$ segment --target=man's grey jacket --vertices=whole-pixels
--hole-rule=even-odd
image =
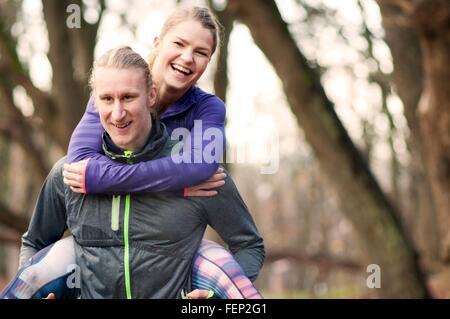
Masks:
[[[81,298],[179,298],[182,289],[190,291],[190,277],[193,258],[203,236],[207,224],[211,225],[228,245],[230,250],[249,278],[254,281],[263,263],[264,257],[263,241],[247,208],[230,177],[227,176],[225,185],[218,189],[219,194],[212,197],[185,197],[172,193],[160,193],[130,194],[118,196],[104,195],[85,195],[72,192],[63,182],[62,172],[65,158],[55,164],[41,190],[29,227],[22,239],[21,261],[25,260],[39,250],[59,240],[67,227],[74,236],[76,261],[81,270]],[[113,160],[126,164],[169,156],[174,142],[170,140],[163,124],[154,119],[149,139],[143,149],[130,156],[113,144],[106,132],[103,139],[105,153]]]

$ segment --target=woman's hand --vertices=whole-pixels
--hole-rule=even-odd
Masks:
[[[207,299],[211,298],[214,294],[212,291],[196,289],[186,295],[187,298],[190,299]]]
[[[219,193],[214,189],[224,185],[226,176],[222,167],[219,167],[213,176],[206,181],[198,185],[190,187],[185,188],[184,193],[184,197],[191,196],[205,196],[205,197],[217,195]]]
[[[84,184],[86,168],[88,160],[85,160],[73,163],[64,165],[63,177],[64,183],[69,186],[73,192],[80,193],[85,193]]]

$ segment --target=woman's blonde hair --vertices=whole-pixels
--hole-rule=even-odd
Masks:
[[[91,72],[89,80],[89,86],[93,94],[94,90],[94,82],[95,72],[97,68],[105,67],[106,68],[128,69],[132,68],[142,70],[146,85],[147,90],[149,93],[152,85],[152,78],[150,70],[148,65],[144,58],[140,55],[127,46],[123,46],[118,48],[109,50],[98,59],[94,63]]]
[[[222,31],[223,28],[216,16],[212,13],[210,9],[206,7],[190,6],[186,7],[180,7],[173,12],[165,21],[160,34],[160,39],[163,39],[168,32],[176,26],[181,23],[185,21],[192,20],[199,22],[205,29],[211,32],[213,39],[213,45],[211,55],[215,52],[220,43]],[[148,64],[152,67],[157,54],[157,50],[152,50],[148,58]]]

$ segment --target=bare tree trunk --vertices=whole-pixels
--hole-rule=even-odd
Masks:
[[[75,73],[73,48],[69,36],[69,29],[66,23],[66,1],[43,1],[43,10],[48,32],[50,45],[48,56],[53,70],[52,89],[52,93],[61,116],[58,120],[64,122],[64,128],[59,133],[65,143],[64,147],[66,148],[72,132],[83,114],[86,100],[80,85],[76,80],[74,76]]]
[[[386,41],[390,48],[394,64],[393,79],[396,90],[403,103],[405,116],[407,120],[410,133],[407,143],[411,154],[411,161],[409,169],[411,175],[410,186],[411,210],[413,210],[413,232],[416,244],[427,267],[431,266],[438,257],[439,245],[436,211],[431,191],[431,187],[425,166],[425,154],[418,110],[418,105],[423,86],[422,56],[418,37],[412,26],[398,24],[398,17],[402,15],[401,9],[388,3],[380,2],[380,7],[383,18],[383,24],[386,34]]]
[[[434,1],[433,4],[422,2],[415,10],[414,16],[418,21],[418,32],[423,55],[424,69],[424,87],[419,105],[423,133],[426,144],[427,165],[438,215],[440,237],[442,241],[441,252],[445,261],[450,262],[450,91],[448,87],[450,80],[450,2],[444,1]]]
[[[214,76],[214,89],[215,95],[222,99],[226,106],[226,97],[229,83],[228,74],[228,51],[230,36],[233,30],[234,18],[228,11],[224,10],[219,11],[215,9],[213,5],[210,2],[210,6],[222,25],[223,28],[221,36],[221,44],[220,49],[218,53],[217,65],[216,70]],[[227,154],[227,150],[225,147],[223,154],[224,161],[222,165],[229,171],[231,171],[230,165],[226,162]],[[225,119],[225,127],[227,124],[227,119]]]
[[[406,237],[397,219],[395,210],[376,181],[363,158],[352,142],[325,94],[317,72],[311,68],[299,50],[279,12],[275,2],[263,0],[249,0],[245,1],[229,0],[227,8],[248,26],[256,43],[260,47],[274,67],[281,80],[291,108],[304,132],[307,140],[312,147],[323,171],[337,191],[343,212],[353,225],[367,251],[370,263],[378,264],[383,272],[380,292],[383,297],[392,298],[416,298],[429,296],[416,260],[415,252],[410,242]]]
[[[226,11],[220,11],[214,10],[214,12],[217,16],[223,27],[222,41],[220,49],[218,58],[217,67],[214,77],[214,86],[215,94],[225,102],[226,102],[226,95],[228,87],[229,80],[228,79],[228,48],[230,36],[233,28],[234,18]]]
[[[76,28],[68,29],[68,32],[74,52],[75,77],[78,82],[84,84],[82,85],[83,91],[83,97],[87,98],[89,94],[87,82],[88,84],[89,73],[94,61],[94,52],[98,28],[101,20],[102,15],[105,9],[105,0],[100,0],[99,3],[100,8],[98,21],[93,24],[89,24],[83,19],[81,19],[81,28]],[[82,0],[71,0],[68,2],[76,4],[81,8],[83,13],[85,11],[84,5]]]
[[[234,18],[226,10],[219,11],[215,9],[213,4],[209,0],[209,6],[217,17],[223,28],[221,36],[222,36],[219,51],[215,54],[218,54],[217,67],[214,76],[214,93],[226,104],[226,96],[229,82],[228,77],[228,48],[230,36],[233,28]],[[206,238],[207,238],[223,245],[225,244],[220,237],[215,231],[215,230],[208,226],[206,230]],[[221,164],[229,171],[231,169],[227,162],[225,161]],[[226,159],[226,148],[224,151],[223,158]]]

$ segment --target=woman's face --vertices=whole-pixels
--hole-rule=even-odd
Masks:
[[[192,85],[194,85],[204,72],[210,60],[213,49],[213,37],[211,32],[203,27],[200,22],[193,20],[188,20],[178,24],[169,30],[162,39],[158,38],[155,39],[155,48],[157,51],[152,70],[153,77],[158,86],[173,90],[179,90],[180,94],[184,94]]]

